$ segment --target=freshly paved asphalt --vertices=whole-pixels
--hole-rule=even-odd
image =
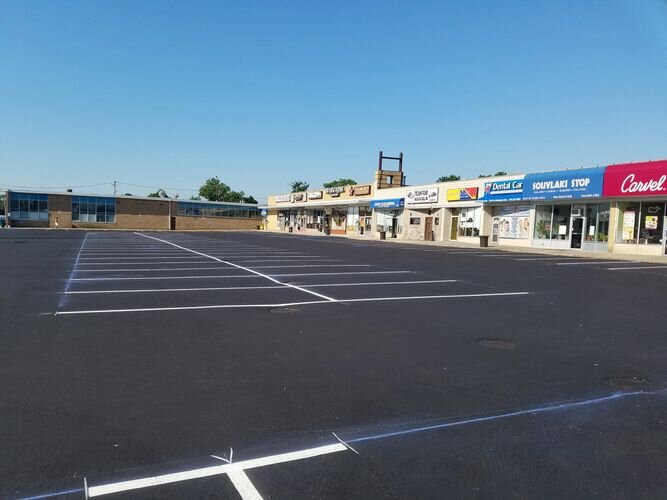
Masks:
[[[218,241],[226,253],[236,246],[294,253],[296,264],[306,255],[323,264],[368,265],[356,267],[256,269],[266,274],[412,271],[404,274],[288,276],[275,279],[296,285],[360,282],[458,280],[451,283],[311,288],[334,299],[435,295],[531,292],[527,295],[330,303],[294,306],[290,309],[207,309],[60,315],[67,311],[309,301],[319,298],[295,289],[63,295],[64,291],[209,287],[228,286],[233,279],[205,278],[134,281],[68,281],[72,278],[148,276],[149,272],[83,271],[82,260],[76,263],[86,232],[73,231],[0,230],[0,326],[0,498],[21,498],[83,488],[83,477],[92,485],[219,464],[209,456],[233,453],[236,461],[335,443],[334,432],[360,453],[348,451],[245,471],[263,498],[661,498],[667,490],[667,336],[667,268],[611,271],[604,262],[580,265],[558,265],[572,259],[518,260],[531,255],[475,251],[260,233],[144,233],[212,254]],[[109,496],[115,498],[240,498],[226,474]],[[159,243],[130,233],[90,233],[84,248],[101,249],[115,241]],[[223,274],[223,270],[173,271],[183,263],[152,275]],[[484,338],[510,342],[509,349],[487,348],[477,341]],[[273,285],[268,279],[239,277],[244,286]],[[391,436],[385,435],[448,423],[457,425]],[[195,256],[196,266],[216,267],[216,261]],[[83,498],[82,490],[60,497]],[[616,399],[586,402],[620,393]],[[565,401],[575,405],[552,409]]]

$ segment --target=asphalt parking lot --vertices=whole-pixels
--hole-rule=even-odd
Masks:
[[[660,498],[667,489],[667,339],[666,335],[667,266],[477,249],[443,248],[268,233],[89,232],[80,231],[0,230],[2,325],[0,337],[0,498],[437,498]]]

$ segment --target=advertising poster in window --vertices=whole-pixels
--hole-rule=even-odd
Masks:
[[[652,215],[650,215],[645,217],[645,228],[648,230],[657,230],[658,228],[658,216]]]
[[[500,207],[499,219],[499,234],[500,238],[519,239],[525,239],[529,238],[530,232],[530,207],[527,205],[521,205],[517,206],[508,206]]]
[[[623,212],[622,240],[634,240],[634,235],[635,219],[636,215],[634,211],[628,211]]]

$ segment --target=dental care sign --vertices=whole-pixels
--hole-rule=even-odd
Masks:
[[[655,196],[659,195],[663,196],[667,195],[667,160],[661,160],[659,161],[612,165],[607,167],[604,176],[604,197],[645,196]]]
[[[526,175],[523,186],[523,200],[548,200],[571,199],[597,198],[602,196],[604,166],[595,168],[577,169],[552,172],[546,172]]]
[[[411,190],[407,191],[405,199],[405,204],[408,205],[422,204],[437,203],[438,199],[438,188],[425,188],[427,189]]]
[[[523,190],[523,179],[511,179],[507,180],[485,183],[483,196],[479,199],[484,202],[503,201],[518,201],[522,200]]]

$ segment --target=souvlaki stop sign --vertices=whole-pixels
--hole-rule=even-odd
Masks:
[[[660,160],[658,161],[612,165],[605,168],[603,194],[606,197],[649,196],[667,195],[667,160]]]

